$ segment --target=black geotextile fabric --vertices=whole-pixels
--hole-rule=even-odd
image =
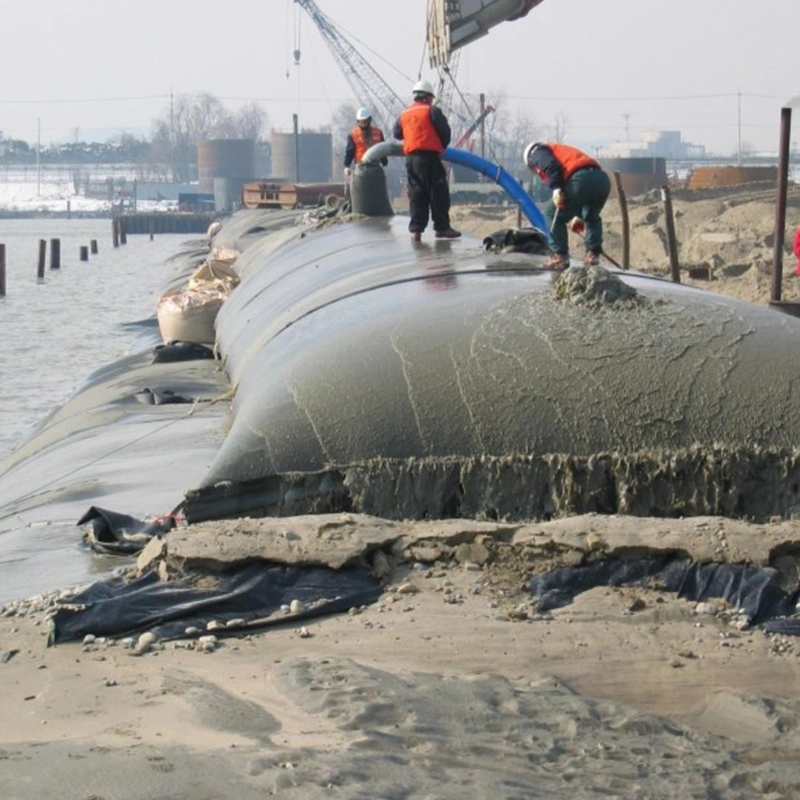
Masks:
[[[791,615],[795,609],[794,595],[781,589],[779,573],[774,569],[735,564],[699,563],[684,559],[664,558],[635,560],[607,559],[587,566],[562,568],[533,578],[530,583],[530,589],[541,612],[570,604],[578,594],[598,586],[646,586],[676,593],[680,597],[700,602],[710,598],[720,598],[746,616],[751,624],[758,624],[770,619]]]
[[[188,627],[195,627],[205,634],[208,622],[215,621],[222,626],[235,619],[249,623],[213,630],[215,636],[240,635],[245,632],[340,612],[376,601],[381,593],[380,583],[365,566],[338,570],[320,567],[278,565],[268,562],[252,562],[219,574],[215,588],[197,588],[180,581],[161,582],[153,570],[132,581],[116,578],[95,583],[71,599],[69,608],[60,608],[52,618],[49,645],[78,640],[89,634],[118,637],[151,630],[159,640],[183,638]],[[288,617],[281,615],[269,620],[264,619],[295,599],[302,602],[306,610]]]
[[[167,515],[151,522],[146,522],[125,514],[91,506],[76,524],[80,526],[86,525],[90,526],[90,531],[86,538],[89,546],[94,551],[108,554],[121,555],[136,553],[143,549],[152,536],[163,534],[176,526],[174,516]]]

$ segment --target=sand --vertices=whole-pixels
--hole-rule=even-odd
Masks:
[[[530,575],[620,552],[686,552],[698,559],[780,566],[788,586],[797,582],[800,522],[776,520],[763,526],[717,518],[676,520],[589,516],[518,526],[463,521],[390,523],[355,517],[285,519],[277,522],[296,546],[258,551],[271,559],[323,561],[346,558],[373,564],[386,586],[380,602],[351,612],[300,623],[291,619],[267,631],[221,639],[206,653],[193,640],[158,642],[138,656],[120,641],[104,640],[46,647],[48,598],[9,606],[0,617],[0,798],[123,800],[163,798],[426,798],[800,798],[800,643],[790,637],[768,635],[719,601],[696,603],[657,589],[597,588],[580,595],[569,605],[541,614],[527,591]],[[727,207],[718,198],[693,204],[677,198],[678,232],[687,264],[708,261],[713,279],[697,285],[756,302],[767,302],[771,202],[757,198]],[[156,560],[166,575],[207,565],[210,553],[253,557],[232,547],[223,524],[177,530]],[[634,262],[646,271],[668,274],[655,200],[632,206]],[[482,235],[515,222],[505,211],[454,211],[454,224]],[[618,256],[613,200],[607,212],[607,251]],[[786,256],[786,292],[793,292],[793,258]]]
[[[796,641],[749,627],[720,601],[696,603],[656,589],[599,587],[548,613],[538,613],[527,588],[530,575],[590,558],[592,553],[684,551],[693,557],[767,564],[800,548],[800,523],[788,522],[759,526],[717,518],[673,520],[588,516],[525,526],[459,521],[402,524],[346,515],[201,525],[176,531],[162,559],[170,572],[206,563],[226,540],[226,556],[237,561],[259,552],[258,536],[273,544],[264,553],[272,560],[325,562],[364,559],[383,566],[385,591],[380,601],[351,613],[280,625],[266,632],[222,638],[206,653],[192,640],[158,642],[139,657],[119,640],[45,646],[47,621],[41,609],[0,618],[0,651],[14,654],[1,666],[4,708],[0,728],[3,798],[207,798],[280,796],[289,798],[624,797],[800,797],[800,669]],[[279,529],[292,532],[283,548],[275,546]]]

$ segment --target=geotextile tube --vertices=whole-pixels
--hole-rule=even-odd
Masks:
[[[405,219],[393,218],[360,219],[297,230],[277,247],[243,253],[248,275],[221,310],[217,322],[217,346],[236,391],[230,430],[205,478],[187,497],[187,518],[244,513],[299,513],[350,508],[392,517],[485,516],[500,518],[546,517],[583,512],[679,515],[723,513],[764,519],[773,514],[800,514],[800,397],[793,386],[800,321],[765,308],[632,272],[576,267],[558,275],[541,269],[542,256],[522,253],[489,253],[468,236],[456,243],[431,240],[409,247]]]

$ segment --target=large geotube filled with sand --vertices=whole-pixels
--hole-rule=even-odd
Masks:
[[[669,516],[711,514],[765,519],[774,514],[792,516],[798,509],[800,418],[799,369],[800,321],[763,307],[631,272],[577,266],[559,274],[542,269],[543,257],[514,251],[485,252],[479,240],[436,241],[430,229],[419,244],[410,243],[404,218],[362,219],[266,234],[243,252],[237,265],[243,278],[217,317],[217,348],[235,388],[230,430],[200,488],[187,494],[187,518],[352,510],[393,518],[472,516],[509,519],[538,518],[589,511]]]

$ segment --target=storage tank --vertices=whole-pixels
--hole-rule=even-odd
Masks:
[[[199,191],[203,193],[215,193],[215,180],[220,187],[223,179],[226,187],[225,193],[229,198],[240,198],[242,186],[255,178],[255,142],[251,139],[218,139],[201,141],[197,144]],[[222,208],[217,210],[227,210]]]
[[[290,182],[301,183],[322,183],[331,181],[333,173],[332,168],[332,136],[330,132],[322,133],[304,132],[296,134],[290,133],[272,132],[272,172],[276,175],[287,176]]]
[[[623,189],[627,196],[635,196],[655,188],[659,188],[668,183],[666,168],[666,159],[662,157],[629,157],[627,158],[605,158],[600,160],[601,166],[612,178],[612,193],[616,192],[613,176],[613,172],[619,172]]]

